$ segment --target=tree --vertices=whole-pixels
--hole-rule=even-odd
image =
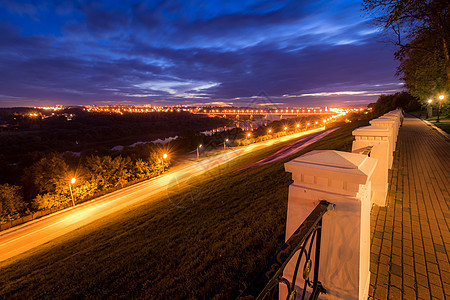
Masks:
[[[54,207],[57,207],[69,201],[70,199],[67,195],[61,194],[46,193],[42,194],[38,194],[34,200],[33,198],[32,205],[33,209],[38,210],[46,209]]]
[[[141,159],[138,159],[133,165],[132,172],[131,174],[133,179],[142,179],[147,178],[153,175],[152,170],[150,167],[150,164],[146,162]]]
[[[402,108],[407,111],[411,111],[415,110],[420,109],[420,105],[418,105],[418,98],[414,97],[406,92],[400,92],[395,94],[385,95],[381,95],[378,99],[376,103],[369,105],[373,108],[373,112],[377,115],[382,115],[389,111],[393,110],[397,108]]]
[[[48,156],[41,159],[34,164],[24,172],[25,174],[23,179],[24,183],[30,191],[32,196],[33,197],[39,194],[49,193],[58,195],[63,194],[69,194],[69,189],[68,185],[71,177],[69,173],[69,167],[59,154],[53,153]]]
[[[427,100],[430,98],[436,98],[436,96],[448,90],[448,78],[446,72],[446,60],[437,52],[422,51],[417,48],[404,48],[401,56],[400,63],[397,74],[404,80],[408,89],[413,96],[417,96],[423,100]],[[437,49],[439,45],[436,45],[437,39],[418,36],[415,40],[410,43],[410,45],[419,45],[431,49]]]
[[[364,0],[364,9],[374,15],[379,25],[391,31],[395,37],[393,41],[398,47],[395,57],[401,62],[398,72],[406,83],[412,95],[420,97],[424,100],[431,96],[449,91],[450,83],[450,23],[449,14],[450,0]]]
[[[123,159],[120,155],[113,159],[109,156],[91,156],[86,158],[84,165],[83,172],[85,179],[91,183],[96,185],[99,190],[106,190],[112,187],[119,187],[125,185],[128,181],[130,177],[129,168],[130,170],[131,161],[128,157]]]
[[[0,185],[0,224],[4,223],[8,221],[13,220],[19,217],[19,213],[25,208],[20,192],[20,188],[21,187],[7,184],[2,184],[4,185]]]

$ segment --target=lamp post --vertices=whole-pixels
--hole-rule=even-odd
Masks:
[[[201,144],[197,147],[196,151],[197,149],[197,161],[199,158],[199,148],[203,147],[202,146],[202,144]]]
[[[432,109],[431,102],[432,104],[432,99],[428,99],[427,103],[428,101],[427,114],[428,118],[431,118],[432,116]]]
[[[168,156],[165,152],[162,157],[162,173],[164,173],[165,166],[164,163],[164,158],[165,160]]]
[[[439,117],[440,119],[441,106],[442,102],[444,99],[444,95],[441,95],[437,98],[439,98],[439,105],[437,118],[436,123],[440,122],[440,121]]]
[[[73,206],[75,206],[74,199],[72,191],[72,183],[73,185],[76,181],[75,177],[74,179],[73,177],[69,183],[69,187],[71,196],[71,201],[72,199]]]

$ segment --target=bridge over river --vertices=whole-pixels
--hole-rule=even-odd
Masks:
[[[201,109],[192,113],[199,114],[204,114],[213,116],[234,117],[239,120],[239,116],[243,116],[250,117],[251,120],[254,117],[263,117],[266,119],[277,117],[279,116],[279,119],[286,117],[306,116],[319,115],[326,117],[332,116],[338,114],[337,112],[331,111],[327,109],[314,109],[312,108],[308,109]]]

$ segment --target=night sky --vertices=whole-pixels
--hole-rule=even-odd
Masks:
[[[156,105],[187,104],[263,105],[265,101],[288,106],[355,104],[374,102],[380,93],[391,93],[402,89],[401,83],[395,76],[396,63],[393,58],[393,46],[386,42],[369,17],[361,11],[361,1],[297,0],[287,1],[217,0],[125,1],[0,1],[0,107],[27,106],[94,104],[152,104]]]

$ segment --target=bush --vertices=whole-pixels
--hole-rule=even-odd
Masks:
[[[49,209],[47,208],[57,207],[69,201],[70,199],[64,195],[60,194],[55,194],[48,193],[44,194],[40,194],[36,196],[32,203],[34,209],[38,210]]]
[[[22,197],[20,192],[20,188],[21,187],[7,184],[2,184],[4,185],[0,185],[0,224],[16,219],[20,216],[20,212],[24,209],[24,205],[22,201]]]

